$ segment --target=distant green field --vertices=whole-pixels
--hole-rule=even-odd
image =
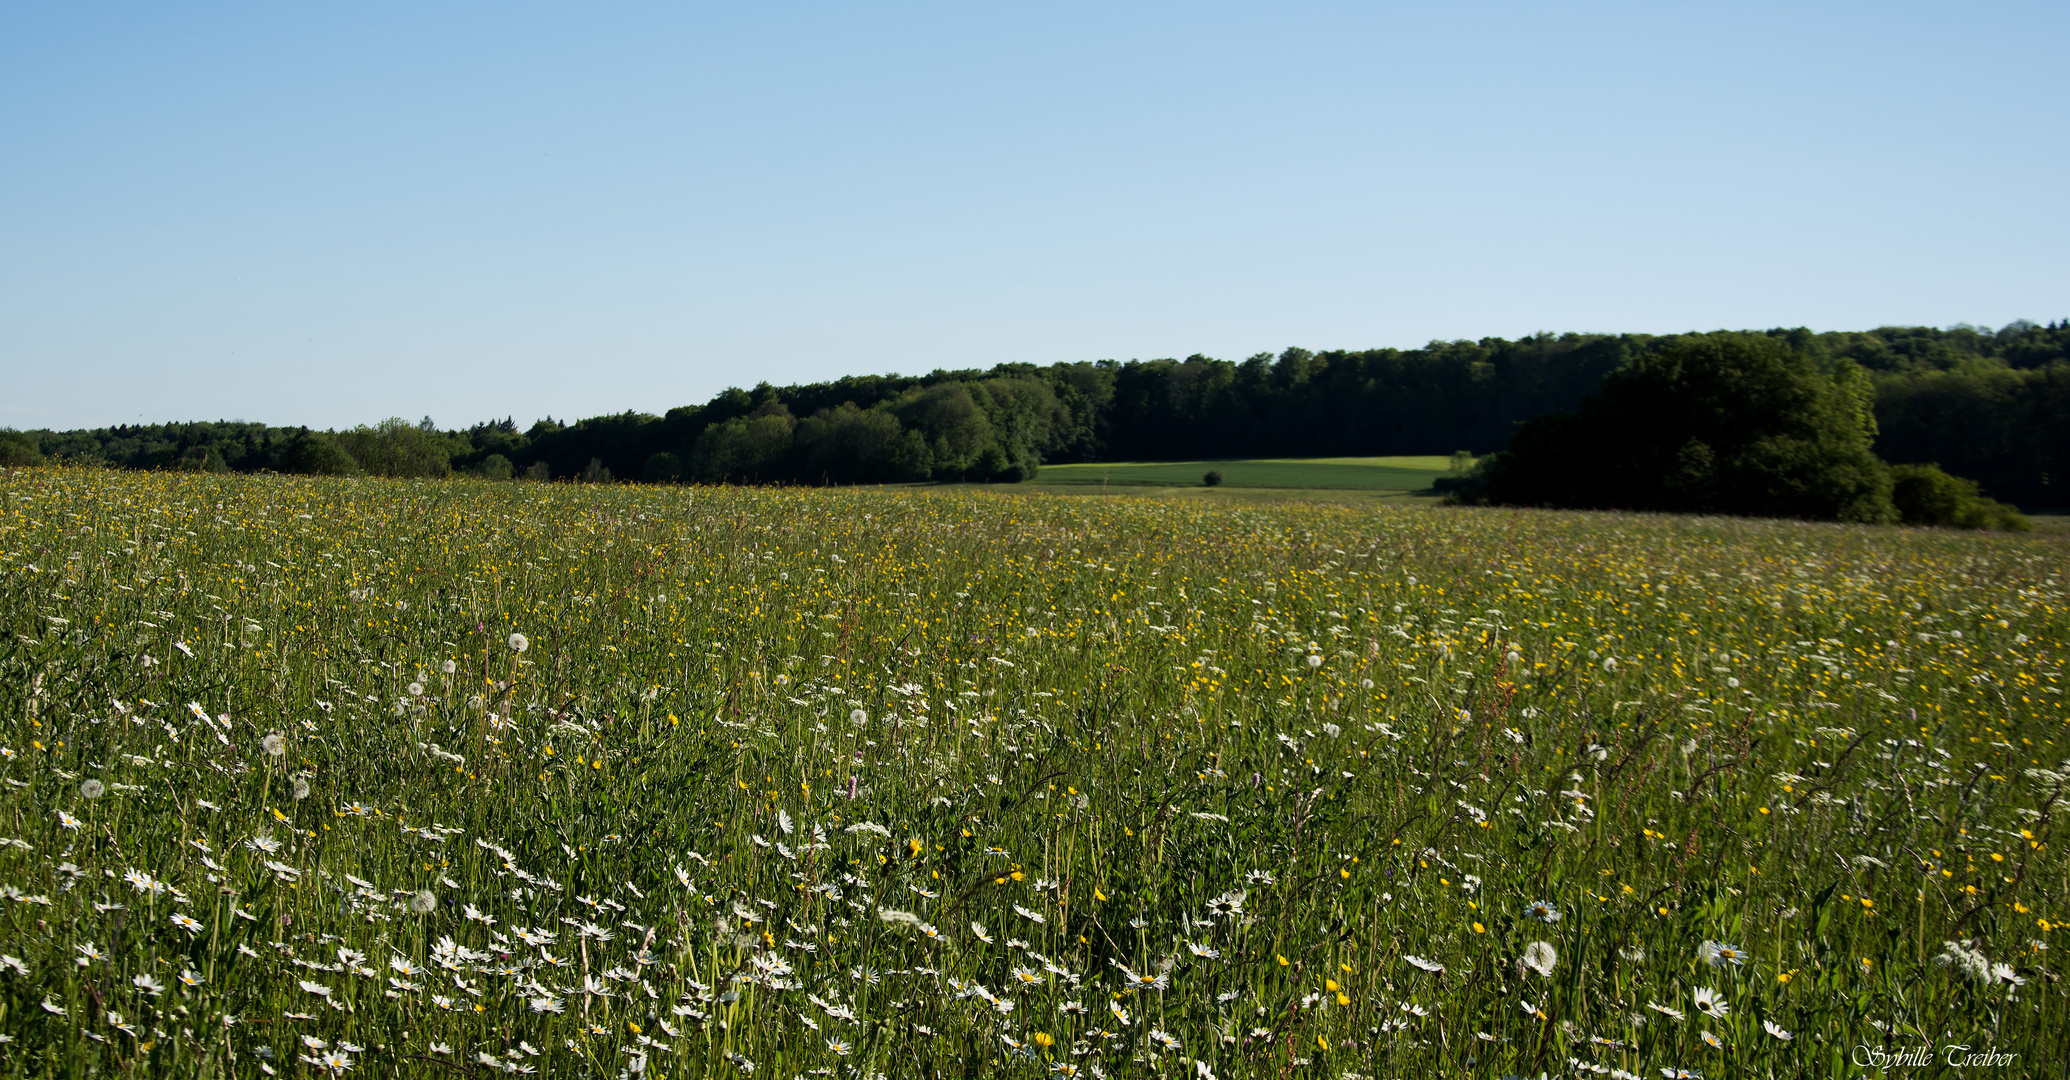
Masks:
[[[1451,460],[1443,455],[1408,457],[1362,457],[1299,459],[1242,459],[1215,461],[1086,463],[1042,466],[1036,479],[1041,484],[1172,487],[1200,485],[1206,471],[1220,471],[1225,486],[1240,487],[1416,491],[1426,489],[1437,478],[1448,474]]]

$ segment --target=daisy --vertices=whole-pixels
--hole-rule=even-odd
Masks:
[[[1709,966],[1716,967],[1728,964],[1740,965],[1744,963],[1744,952],[1736,946],[1706,939],[1700,947],[1699,954],[1703,962]]]
[[[176,913],[168,917],[168,921],[191,934],[197,933],[203,927],[200,922],[182,913]]]
[[[1795,1035],[1771,1020],[1763,1020],[1763,1028],[1773,1037],[1782,1041],[1791,1041]]]
[[[974,936],[980,941],[986,944],[991,944],[995,940],[992,936],[982,924],[975,922],[971,922],[970,928]]]
[[[1432,960],[1409,954],[1403,954],[1403,960],[1424,971],[1434,973],[1443,973],[1446,969],[1444,965]]]
[[[1548,924],[1557,923],[1563,917],[1549,901],[1538,900],[1526,904],[1522,912],[1524,917],[1538,920]]]
[[[1655,1002],[1649,1002],[1648,1008],[1678,1021],[1684,1019],[1685,1014],[1680,1010]]]
[[[1729,1007],[1713,988],[1701,987],[1693,989],[1693,999],[1698,1010],[1711,1017],[1721,1019],[1728,1015]]]
[[[1701,1038],[1709,1045],[1714,1048],[1722,1048],[1722,1040],[1717,1036],[1707,1029],[1700,1031]]]
[[[134,976],[131,983],[139,990],[153,997],[160,996],[167,986],[149,973]]]

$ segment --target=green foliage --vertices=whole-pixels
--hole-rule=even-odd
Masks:
[[[651,483],[665,483],[678,481],[682,477],[683,468],[681,460],[676,454],[664,451],[658,451],[649,455],[640,477],[642,482]]]
[[[473,467],[472,474],[489,480],[501,481],[513,479],[515,470],[511,461],[499,453],[490,453]]]
[[[306,431],[294,439],[281,454],[277,469],[285,473],[307,475],[343,476],[359,475],[362,471],[359,463],[328,434],[317,431]]]
[[[1496,503],[1577,508],[1611,508],[1867,522],[1893,521],[1888,472],[1872,451],[1874,424],[1868,379],[1846,360],[1823,371],[1809,354],[1777,336],[1717,332],[1669,339],[1605,379],[1600,393],[1585,400],[1577,411],[1540,418],[1522,426],[1506,451],[1484,465],[1482,497]]]
[[[372,427],[360,426],[334,436],[340,447],[367,472],[375,475],[402,478],[433,478],[450,475],[453,452],[458,449],[453,440],[422,424],[411,424],[399,418],[390,418]]]
[[[1210,470],[1204,474],[1202,482],[1206,486],[1220,486],[1223,482],[1223,474],[1218,470]]]
[[[797,425],[795,436],[798,475],[812,482],[839,484],[914,479],[925,477],[928,455],[920,431],[904,431],[894,413],[887,408],[860,409],[850,402],[809,417]]]
[[[733,418],[706,428],[698,435],[689,455],[691,477],[707,483],[734,482],[754,483],[764,479],[777,479],[790,449],[791,436],[796,425],[787,408],[777,402],[749,416]]]
[[[1892,500],[1902,522],[1908,525],[2029,532],[2032,524],[2013,507],[1982,496],[1975,481],[1949,475],[1933,464],[1908,465],[1892,467]]]
[[[28,466],[42,463],[44,458],[37,441],[33,437],[13,429],[0,429],[0,467],[15,466]]]

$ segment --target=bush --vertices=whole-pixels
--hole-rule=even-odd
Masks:
[[[362,471],[357,461],[324,432],[305,431],[294,439],[282,454],[278,462],[279,471],[290,474],[345,476],[358,475]]]
[[[1210,487],[1222,485],[1223,477],[1219,470],[1210,470],[1203,476],[1203,484]]]
[[[391,418],[374,427],[361,426],[336,435],[338,443],[366,471],[377,475],[408,478],[435,478],[451,475],[452,446],[434,430],[430,430],[423,424],[412,424],[399,418]]]
[[[613,478],[611,470],[602,463],[600,458],[592,457],[589,463],[581,472],[580,479],[582,483],[609,483]]]
[[[2032,524],[2013,507],[1982,496],[1975,481],[1946,473],[1936,464],[1894,466],[1891,471],[1893,483],[1892,500],[1904,525],[1993,530],[2030,532]]]
[[[525,471],[523,476],[529,480],[544,482],[551,479],[551,471],[548,463],[542,460],[533,462]]]
[[[644,463],[641,478],[644,483],[670,483],[678,480],[683,470],[680,458],[674,453],[663,451],[650,454]]]
[[[473,473],[485,479],[501,481],[512,479],[515,471],[513,463],[501,453],[491,453],[475,466]]]
[[[45,459],[36,441],[26,434],[10,429],[0,429],[0,466],[27,466],[39,464]]]

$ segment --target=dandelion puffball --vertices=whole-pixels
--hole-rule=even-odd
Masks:
[[[857,727],[863,727],[867,722],[867,714],[865,710],[858,708],[852,711],[849,715],[849,720],[851,724]]]
[[[453,660],[447,659],[440,664],[440,670],[442,674],[450,676],[456,672],[457,666]]]
[[[434,893],[427,889],[418,891],[411,896],[409,903],[409,907],[412,912],[418,914],[428,914],[435,910],[438,902]]]
[[[275,732],[262,737],[261,746],[266,755],[277,757],[283,756],[286,750],[285,738],[279,733]]]
[[[79,786],[79,793],[82,798],[89,800],[96,800],[104,794],[106,789],[104,784],[100,780],[94,779],[88,779]]]
[[[508,646],[516,653],[522,654],[529,649],[529,639],[521,633],[512,633],[508,639]]]
[[[302,778],[297,778],[294,782],[292,788],[292,797],[298,801],[308,798],[311,792],[311,788],[307,780]]]
[[[1548,941],[1534,941],[1527,946],[1518,961],[1519,974],[1533,970],[1543,977],[1549,977],[1557,963],[1557,951]]]
[[[407,696],[414,697],[421,697],[424,693],[424,688],[421,683],[414,682],[407,684],[406,689]]]

